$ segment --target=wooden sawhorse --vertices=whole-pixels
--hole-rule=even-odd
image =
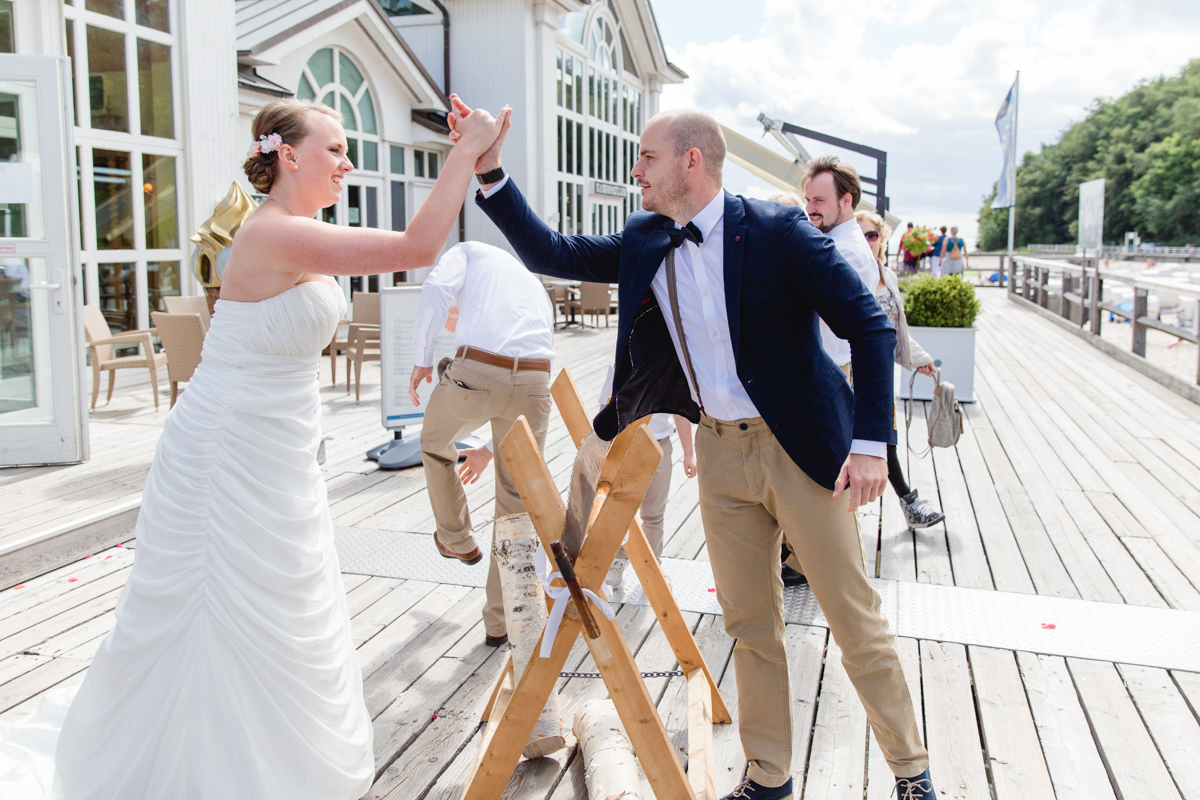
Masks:
[[[574,567],[580,585],[600,595],[602,582],[628,530],[625,549],[688,682],[689,758],[686,775],[618,624],[600,614],[593,614],[602,634],[598,640],[585,639],[653,791],[662,800],[717,800],[712,724],[732,721],[715,683],[686,624],[635,515],[663,452],[642,422],[630,426],[615,439],[603,466],[586,538]],[[582,626],[573,607],[562,620],[549,658],[532,658],[519,682],[515,683],[511,657],[503,670],[483,717],[487,722],[479,754],[462,796],[463,800],[500,800]],[[550,542],[561,538],[566,508],[527,423],[522,417],[499,447],[551,563]],[[551,391],[576,446],[592,428],[583,403],[567,370],[562,371]]]

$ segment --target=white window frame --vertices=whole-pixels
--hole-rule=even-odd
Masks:
[[[187,209],[184,200],[188,190],[184,156],[183,115],[178,0],[167,0],[169,33],[136,24],[135,0],[125,0],[125,19],[121,19],[86,10],[84,0],[63,0],[63,38],[73,34],[75,125],[74,132],[81,186],[80,190],[82,246],[80,251],[85,283],[85,302],[99,304],[99,263],[135,263],[136,328],[149,328],[151,320],[147,292],[147,263],[172,260],[179,263],[181,294],[196,294],[198,287],[188,255]],[[106,29],[124,35],[127,97],[130,133],[92,129],[88,89],[87,26]],[[114,150],[129,153],[130,159],[134,248],[118,250],[99,250],[96,240],[93,149]],[[138,38],[171,47],[173,139],[142,135],[140,99],[137,77],[137,42]],[[175,158],[175,196],[178,247],[166,249],[150,249],[145,246],[145,202],[138,188],[144,185],[142,158],[145,154]]]
[[[563,198],[568,183],[582,188],[577,207],[583,211],[583,227],[575,233],[607,234],[613,232],[610,206],[617,206],[618,230],[631,213],[640,209],[640,194],[633,179],[629,175],[636,157],[641,129],[643,125],[647,88],[640,78],[624,70],[620,22],[608,7],[597,5],[584,23],[582,44],[560,30],[556,37],[555,129],[557,146],[552,157],[551,169],[559,186],[558,197]],[[563,159],[563,169],[559,169],[559,153],[565,145],[565,137],[560,130],[559,118],[582,122],[584,162],[582,171],[566,172],[567,161]],[[565,78],[565,62],[561,67],[558,60],[570,56],[583,62],[582,98],[574,98],[582,108],[582,113],[567,108],[558,101]],[[594,26],[601,19],[612,31],[610,68],[606,70],[589,56]],[[595,111],[593,77],[613,81],[609,100],[617,105],[615,119],[606,120]],[[631,187],[626,195],[620,198],[594,192],[593,187],[596,180],[611,184],[622,184]],[[639,100],[636,120],[628,124],[625,100],[628,92],[636,92]],[[560,231],[566,232],[565,203],[559,198],[557,207]],[[592,151],[600,152],[601,142],[612,143],[615,139],[615,146],[600,159]],[[595,147],[591,144],[593,135],[597,140]],[[601,135],[612,137],[601,141]],[[607,165],[608,171],[600,172]]]

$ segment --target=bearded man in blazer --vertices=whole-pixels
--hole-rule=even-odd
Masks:
[[[475,166],[482,186],[476,200],[531,271],[560,278],[619,284],[619,318],[613,399],[595,419],[597,435],[610,440],[627,425],[651,413],[678,413],[699,424],[696,436],[701,509],[709,555],[726,629],[737,641],[734,653],[739,705],[739,731],[748,764],[746,779],[727,798],[782,800],[793,797],[791,770],[793,737],[779,557],[783,529],[797,553],[897,783],[898,796],[911,799],[935,797],[912,701],[880,599],[868,581],[855,509],[880,497],[887,479],[886,444],[895,441],[892,392],[895,331],[864,283],[799,208],[732,195],[721,188],[725,140],[715,119],[699,111],[671,111],[652,117],[641,134],[638,160],[630,173],[642,190],[642,210],[631,215],[621,233],[605,236],[562,236],[537,218],[500,164],[504,133]],[[851,345],[855,390],[819,344],[818,316]],[[450,126],[471,110],[457,101]]]

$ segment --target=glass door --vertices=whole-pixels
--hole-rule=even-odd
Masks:
[[[65,58],[0,55],[0,462],[2,466],[77,462],[87,457],[86,418],[82,411],[82,338],[75,323],[79,312],[76,254],[77,222],[72,219],[71,138],[72,123],[64,82],[68,63]]]

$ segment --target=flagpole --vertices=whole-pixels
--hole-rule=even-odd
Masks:
[[[1012,128],[1009,140],[1008,167],[1010,173],[1009,178],[1009,184],[1012,195],[1009,207],[1007,253],[1009,272],[1009,292],[1014,291],[1015,273],[1015,266],[1013,262],[1015,229],[1015,214],[1017,190],[1016,181],[1016,147],[1019,104],[1019,69],[1014,83],[1013,96],[1014,103]]]

